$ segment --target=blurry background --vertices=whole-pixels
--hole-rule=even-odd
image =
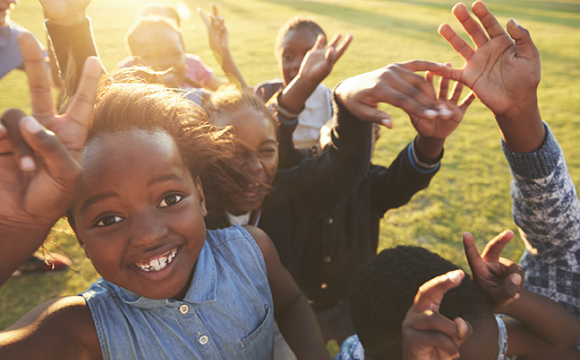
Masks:
[[[231,51],[247,83],[252,84],[279,76],[274,52],[274,43],[278,29],[289,18],[299,14],[313,18],[320,23],[330,38],[336,32],[354,34],[354,41],[324,83],[331,88],[344,78],[379,68],[388,64],[417,58],[450,63],[459,68],[464,62],[437,33],[438,26],[446,21],[468,41],[462,30],[450,12],[456,1],[320,0],[316,1],[298,0],[216,0],[220,13],[224,16],[229,33]],[[390,211],[382,222],[380,249],[401,244],[420,244],[465,267],[461,235],[465,230],[473,233],[481,249],[486,242],[504,229],[517,230],[511,218],[510,181],[509,168],[501,150],[499,133],[492,114],[476,100],[467,113],[462,124],[447,140],[442,168],[427,190],[416,195],[411,203],[399,210]],[[541,54],[543,72],[539,92],[540,107],[544,119],[548,122],[564,150],[572,178],[580,185],[580,43],[580,1],[487,1],[488,6],[503,26],[511,16],[529,30]],[[32,275],[11,278],[0,291],[0,329],[6,328],[34,306],[54,297],[75,294],[87,288],[98,276],[82,252],[65,220],[61,220],[54,228],[50,240],[74,260],[71,271],[50,276]],[[108,69],[113,69],[117,63],[128,55],[124,42],[124,35],[135,19],[137,9],[148,0],[94,0],[88,9],[101,59]],[[220,76],[224,76],[209,49],[205,27],[195,9],[200,6],[207,12],[211,11],[210,1],[183,0],[191,15],[183,19],[181,27],[185,35],[187,52],[198,55]],[[415,131],[404,113],[389,106],[384,109],[394,117],[394,130],[383,129],[373,160],[376,164],[388,165],[403,147],[415,137]],[[30,113],[30,102],[24,72],[14,71],[0,81],[0,111],[17,106]],[[46,45],[42,8],[37,0],[21,0],[10,18],[34,33]],[[518,261],[524,248],[518,234],[503,255]],[[53,245],[47,244],[48,250],[58,252]]]

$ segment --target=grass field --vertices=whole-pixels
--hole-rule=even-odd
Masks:
[[[300,14],[312,17],[321,23],[329,36],[337,32],[354,34],[354,41],[325,83],[331,87],[344,78],[381,67],[390,63],[418,58],[452,63],[458,67],[464,62],[436,32],[442,22],[449,22],[456,30],[460,29],[450,12],[455,1],[446,0],[400,1],[376,0],[354,1],[215,0],[229,28],[231,49],[241,71],[249,84],[276,77],[278,72],[273,50],[277,30],[289,17]],[[491,113],[476,101],[468,111],[463,123],[447,141],[442,168],[427,190],[416,195],[410,204],[387,214],[382,225],[380,248],[404,244],[420,244],[465,267],[461,241],[461,234],[468,230],[473,233],[481,248],[486,241],[504,229],[516,230],[511,218],[510,183],[509,169],[501,151],[498,131]],[[580,133],[580,1],[516,1],[487,1],[503,25],[512,17],[529,30],[541,53],[543,75],[539,90],[541,112],[563,147],[573,179],[580,182],[580,149],[577,138]],[[74,259],[73,271],[51,276],[28,276],[10,279],[0,291],[0,329],[7,327],[31,308],[53,297],[74,294],[83,290],[98,277],[82,253],[66,223],[61,220],[53,229],[52,240]],[[94,0],[87,12],[92,19],[95,37],[104,65],[110,69],[127,55],[124,44],[124,34],[135,18],[136,9],[147,0]],[[395,117],[395,129],[384,129],[374,157],[374,163],[387,165],[416,134],[406,115],[388,106],[385,110]],[[193,14],[182,25],[186,38],[187,50],[202,57],[207,64],[221,73],[209,50],[204,26],[195,11],[197,5],[209,10],[210,1],[184,0]],[[0,112],[10,107],[30,108],[25,76],[20,72],[14,71],[0,81]],[[42,22],[42,10],[37,0],[22,0],[13,13],[12,19],[34,32],[42,42],[46,43]],[[518,260],[523,250],[521,239],[517,235],[505,252],[506,257]]]

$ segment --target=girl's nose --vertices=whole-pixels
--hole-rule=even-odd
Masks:
[[[134,217],[132,232],[131,234],[133,243],[137,245],[146,247],[155,246],[159,241],[161,239],[167,235],[168,229],[162,216],[154,210],[143,211]]]
[[[259,173],[263,170],[263,167],[261,161],[254,155],[248,158],[246,162],[246,167],[249,172],[255,175]]]

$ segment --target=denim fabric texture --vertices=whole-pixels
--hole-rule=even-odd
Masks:
[[[80,294],[86,299],[94,320],[104,359],[271,359],[273,350],[273,335],[274,329],[273,304],[264,261],[261,251],[249,233],[239,225],[224,229],[207,232],[206,240],[196,264],[191,286],[183,300],[154,300],[145,298],[115,285],[101,278],[86,291]]]

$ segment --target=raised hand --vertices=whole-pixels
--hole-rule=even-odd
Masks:
[[[343,35],[338,34],[337,33],[330,42],[325,46],[323,45],[324,41],[324,35],[318,35],[315,45],[307,52],[302,62],[299,70],[299,74],[301,78],[310,80],[314,83],[318,84],[324,80],[331,72],[335,63],[339,60],[348,47],[354,37],[350,33],[339,43]]]
[[[216,3],[212,3],[212,12],[208,17],[202,8],[197,9],[199,14],[207,28],[210,48],[221,57],[229,50],[229,38],[227,29],[224,22],[224,17],[219,15]]]
[[[449,82],[449,78],[443,76],[439,83],[438,98],[440,105],[439,104],[440,112],[451,115],[447,118],[437,117],[433,119],[426,118],[422,116],[410,115],[411,122],[419,134],[423,136],[439,139],[445,139],[455,130],[460,123],[467,109],[476,97],[472,91],[458,104],[463,88],[463,84],[456,82],[449,97],[448,98]],[[434,74],[428,71],[424,79],[433,87],[433,82]]]
[[[20,110],[14,109],[7,110],[2,116],[3,127],[0,131],[0,200],[0,254],[10,254],[9,258],[0,260],[0,284],[25,260],[42,244],[51,227],[68,209],[72,202],[76,181],[80,173],[80,162],[96,95],[98,80],[101,73],[101,65],[97,58],[89,58],[86,63],[78,90],[64,115],[57,115],[50,89],[50,84],[42,53],[35,39],[31,34],[23,33],[19,38],[20,45],[31,91],[32,116],[25,116]]]
[[[85,18],[86,9],[92,0],[39,0],[44,10],[46,16],[49,21],[54,24],[67,26],[82,22]]]
[[[378,109],[378,104],[384,102],[403,109],[407,114],[428,119],[434,119],[438,117],[449,118],[451,112],[442,112],[439,106],[439,102],[432,85],[426,82],[424,78],[413,73],[417,71],[431,71],[438,73],[448,70],[444,64],[418,60],[392,64],[386,67],[350,78],[342,82],[335,91],[337,97],[352,114],[362,120],[378,123],[390,128],[392,127],[392,119],[388,114]]]
[[[403,360],[447,360],[459,357],[459,347],[468,339],[472,332],[471,325],[460,318],[451,320],[439,313],[439,308],[444,295],[447,291],[460,285],[465,275],[462,270],[455,270],[430,280],[420,287],[414,299],[414,303],[407,313],[402,325]]]
[[[522,269],[515,263],[510,260],[500,257],[501,253],[506,245],[514,236],[513,232],[508,230],[503,232],[490,241],[480,256],[474,241],[473,236],[468,232],[464,233],[463,238],[465,251],[473,276],[474,281],[488,294],[493,301],[497,310],[508,304],[513,299],[518,299],[520,290],[523,283],[524,273]]]

